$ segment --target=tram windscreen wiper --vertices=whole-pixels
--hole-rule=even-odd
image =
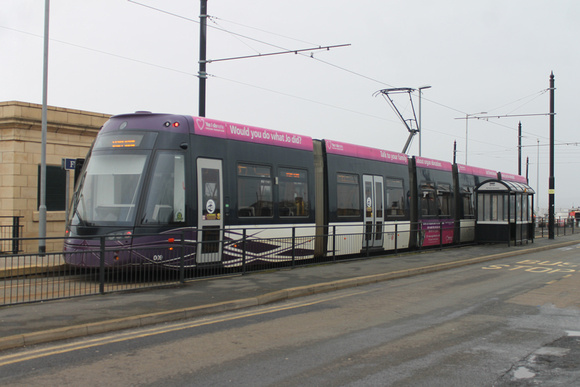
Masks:
[[[84,220],[80,213],[79,208],[79,204],[81,204],[83,200],[84,195],[82,194],[81,194],[75,206],[73,215],[71,218],[71,225],[73,222],[72,220],[76,217],[77,221],[78,219],[78,224],[76,225],[87,226],[93,226],[95,225]],[[83,203],[83,207],[84,209],[84,205]]]

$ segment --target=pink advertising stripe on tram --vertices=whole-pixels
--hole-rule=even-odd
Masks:
[[[200,117],[193,117],[195,127],[194,133],[200,135],[263,144],[312,151],[313,149],[312,137],[279,131],[226,122]]]

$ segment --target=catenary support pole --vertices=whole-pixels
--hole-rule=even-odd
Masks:
[[[518,175],[522,176],[522,151],[521,153],[522,147],[522,142],[521,144],[522,138],[522,125],[520,120],[518,127]]]
[[[206,53],[207,31],[207,0],[200,0],[200,44],[199,67],[199,71],[198,75],[199,79],[199,117],[205,117],[206,111],[206,81],[207,77],[206,68]]]
[[[550,78],[550,134],[549,157],[550,158],[549,165],[549,218],[548,229],[549,239],[554,239],[554,229],[555,223],[554,219],[555,211],[555,187],[554,164],[554,95],[555,87],[554,75],[552,71]]]

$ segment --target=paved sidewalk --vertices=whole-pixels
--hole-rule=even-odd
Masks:
[[[201,279],[189,282],[182,286],[129,293],[116,293],[4,307],[0,307],[0,350],[136,327],[244,308],[297,297],[454,268],[477,263],[571,245],[580,244],[580,234],[556,237],[553,241],[542,237],[524,246],[482,245],[415,252],[322,265],[226,277]]]

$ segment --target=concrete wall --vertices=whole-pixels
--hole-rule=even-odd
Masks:
[[[24,238],[38,238],[38,210],[37,206],[38,178],[38,166],[41,162],[41,121],[42,105],[11,101],[0,103],[0,216],[22,216],[21,222],[24,226]],[[47,117],[47,135],[46,158],[47,165],[61,165],[62,158],[84,158],[99,130],[110,115],[48,106]],[[47,237],[63,237],[65,229],[65,211],[47,211]],[[49,241],[45,244],[47,251],[62,251],[62,241]],[[38,241],[24,243],[24,252],[38,252]],[[74,173],[70,173],[70,194],[72,195]],[[3,224],[13,223],[11,219],[0,218]]]

